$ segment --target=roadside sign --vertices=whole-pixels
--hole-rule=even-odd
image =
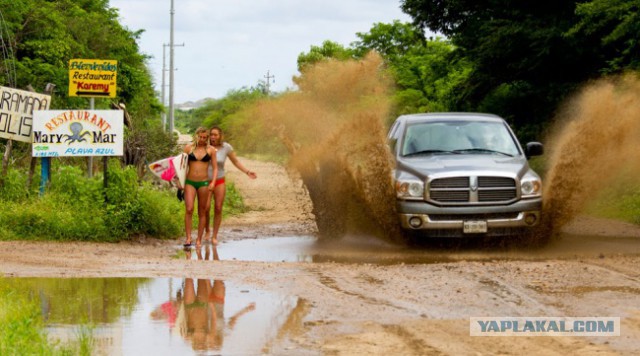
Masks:
[[[33,114],[34,110],[48,110],[51,100],[51,95],[42,94],[0,86],[0,138],[4,138],[24,142],[31,142],[31,138],[33,123]]]
[[[33,128],[32,157],[89,156],[122,156],[124,143],[124,112],[120,110],[48,110],[34,112]]]
[[[86,97],[108,97],[113,98],[116,96],[117,60],[87,59],[71,59],[69,62],[69,96]]]

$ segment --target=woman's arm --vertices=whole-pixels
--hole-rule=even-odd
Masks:
[[[213,190],[215,186],[215,182],[217,178],[218,170],[216,158],[216,151],[218,150],[213,147],[209,147],[211,148],[208,150],[209,156],[210,154],[211,159],[209,162],[213,169],[212,178],[208,188],[209,190],[213,191]]]
[[[244,167],[244,166],[238,159],[234,151],[232,151],[228,153],[228,157],[234,165],[235,166],[241,171],[246,174],[252,179],[256,179],[257,177],[256,173],[251,171]]]

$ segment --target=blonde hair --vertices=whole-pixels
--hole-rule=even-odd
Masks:
[[[195,132],[195,133],[193,137],[192,147],[196,147],[198,143],[198,138],[199,134],[203,133],[203,132],[207,134],[207,136],[208,138],[210,134],[208,129],[204,127],[198,127]],[[207,147],[209,144],[208,139],[207,141]]]

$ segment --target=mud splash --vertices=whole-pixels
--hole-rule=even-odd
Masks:
[[[584,208],[586,203],[600,191],[614,182],[622,173],[637,178],[640,171],[638,163],[640,159],[640,79],[635,75],[628,74],[620,77],[605,79],[589,84],[565,105],[557,121],[562,127],[553,131],[558,133],[548,141],[554,144],[550,148],[551,153],[548,165],[550,169],[546,177],[544,190],[545,198],[544,207],[547,233],[554,234]]]
[[[392,158],[386,143],[386,125],[391,105],[392,79],[385,73],[382,59],[374,53],[359,61],[325,61],[309,68],[296,80],[300,90],[259,104],[252,115],[263,119],[264,126],[274,130],[268,134],[279,136],[291,155],[290,165],[300,176],[309,193],[320,238],[342,237],[346,234],[367,234],[398,242],[404,241],[395,216],[395,194],[391,180]],[[561,228],[579,213],[596,193],[611,184],[624,170],[636,180],[640,169],[637,164],[640,157],[640,79],[635,74],[601,80],[587,85],[561,109],[551,136],[547,138],[549,170],[545,178],[544,220],[534,237],[536,242],[544,244],[551,236],[557,236]]]
[[[340,237],[348,233],[364,233],[395,240],[400,236],[394,212],[395,206],[395,196],[391,182],[392,158],[385,140],[386,128],[384,124],[389,112],[391,82],[384,72],[382,59],[377,54],[371,54],[360,61],[344,61],[328,60],[306,70],[297,80],[300,91],[287,94],[277,99],[261,103],[256,109],[255,117],[263,118],[285,144],[291,155],[290,166],[298,172],[310,195],[319,233],[322,238]]]

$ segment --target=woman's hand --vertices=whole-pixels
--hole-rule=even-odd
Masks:
[[[257,174],[255,172],[247,170],[246,173],[251,179],[255,179],[257,178]]]

